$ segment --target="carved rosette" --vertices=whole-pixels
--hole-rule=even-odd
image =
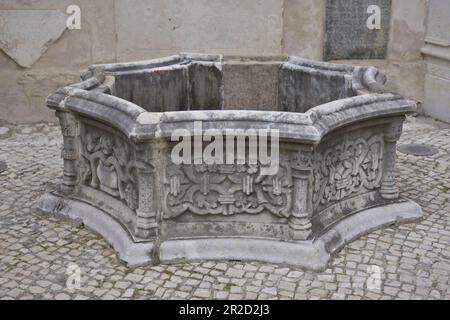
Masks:
[[[399,190],[397,185],[396,172],[396,148],[397,142],[400,138],[402,133],[404,119],[402,118],[390,123],[385,126],[384,135],[385,146],[384,151],[384,170],[380,192],[382,197],[389,200],[398,199],[399,197]]]
[[[78,125],[77,121],[74,116],[66,112],[61,112],[59,111],[55,113],[59,120],[62,134],[63,136],[63,145],[61,155],[63,159],[64,163],[63,181],[60,189],[62,193],[69,194],[73,192],[76,184],[77,178],[77,165],[76,163],[78,156],[77,156],[76,139],[78,135]]]
[[[281,163],[277,174],[270,176],[261,175],[259,164],[255,165],[205,165],[169,165],[166,172],[165,215],[166,219],[175,217],[187,211],[200,215],[212,214],[213,215],[256,214],[267,211],[279,217],[289,217],[292,206],[292,175],[290,166],[286,163]]]

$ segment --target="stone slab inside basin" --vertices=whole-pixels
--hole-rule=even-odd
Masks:
[[[421,208],[412,201],[400,197],[396,179],[396,144],[401,134],[405,115],[415,111],[416,104],[384,88],[385,76],[375,68],[323,63],[295,57],[245,57],[199,54],[181,54],[165,58],[140,62],[94,65],[82,72],[82,82],[62,88],[47,98],[47,106],[55,110],[60,121],[64,143],[62,154],[64,162],[63,183],[58,189],[42,196],[39,206],[43,211],[81,220],[89,227],[102,235],[115,249],[121,259],[131,266],[149,263],[207,260],[252,260],[300,266],[311,270],[323,270],[334,253],[351,240],[361,235],[390,224],[412,221],[421,217]],[[211,142],[227,132],[235,134],[232,142],[243,141],[243,150],[223,144],[213,163],[202,158]],[[250,162],[250,153],[262,149],[264,140],[251,138],[254,132],[268,134],[267,148],[277,147],[277,166],[258,158]],[[173,160],[180,141],[194,142],[200,140],[198,147],[178,154],[190,160],[181,163]],[[216,136],[205,141],[205,133]]]

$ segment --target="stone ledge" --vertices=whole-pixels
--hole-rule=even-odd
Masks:
[[[134,242],[124,227],[118,222],[100,209],[80,201],[74,200],[68,200],[54,193],[46,193],[41,198],[38,204],[38,209],[49,214],[57,214],[71,220],[80,221],[90,229],[104,237],[109,244],[117,251],[120,260],[124,261],[130,268],[152,262],[151,254],[154,246],[152,242]]]

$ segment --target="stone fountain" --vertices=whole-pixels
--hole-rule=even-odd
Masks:
[[[208,260],[246,260],[295,265],[314,270],[323,270],[334,253],[350,241],[373,230],[396,223],[412,221],[421,217],[421,208],[412,201],[400,197],[396,179],[396,144],[401,135],[405,115],[415,111],[416,104],[385,88],[385,76],[375,68],[325,63],[294,57],[246,57],[200,54],[180,54],[165,58],[138,62],[94,65],[82,73],[82,82],[61,88],[47,98],[48,107],[55,110],[60,121],[64,143],[62,154],[64,162],[63,183],[57,190],[43,195],[39,204],[41,210],[80,221],[106,239],[130,267],[150,263]],[[217,135],[231,129],[241,141],[249,141],[248,130],[276,130],[279,159],[276,171],[268,175],[262,162],[245,162],[228,150],[222,150],[229,161],[225,163],[174,163],[171,156],[178,142],[173,140],[173,133],[179,130],[196,139],[195,122],[200,122],[204,131],[213,130]],[[257,93],[257,99],[249,95],[250,90]],[[207,147],[203,141],[199,148],[203,150]]]

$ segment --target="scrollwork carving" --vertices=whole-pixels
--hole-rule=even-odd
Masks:
[[[81,154],[82,158],[79,163],[79,182],[100,190],[123,201],[133,210],[138,209],[138,197],[136,169],[136,161],[132,158],[130,147],[122,138],[94,127],[82,126],[83,133],[80,135],[81,143]]]
[[[358,193],[362,191],[371,191],[380,187],[382,176],[384,143],[382,134],[378,134],[366,139],[362,138],[354,139],[349,138],[340,143],[326,149],[322,152],[316,152],[314,157],[313,184],[313,206],[326,205],[333,202],[342,200],[352,194]]]
[[[260,174],[260,165],[170,165],[167,170],[167,175],[165,202],[167,208],[165,218],[175,217],[187,211],[201,215],[211,214],[216,215],[229,215],[245,213],[250,214],[257,214],[265,210],[279,217],[288,217],[291,211],[292,203],[292,175],[289,163],[282,163],[277,174],[272,176],[264,176]]]

